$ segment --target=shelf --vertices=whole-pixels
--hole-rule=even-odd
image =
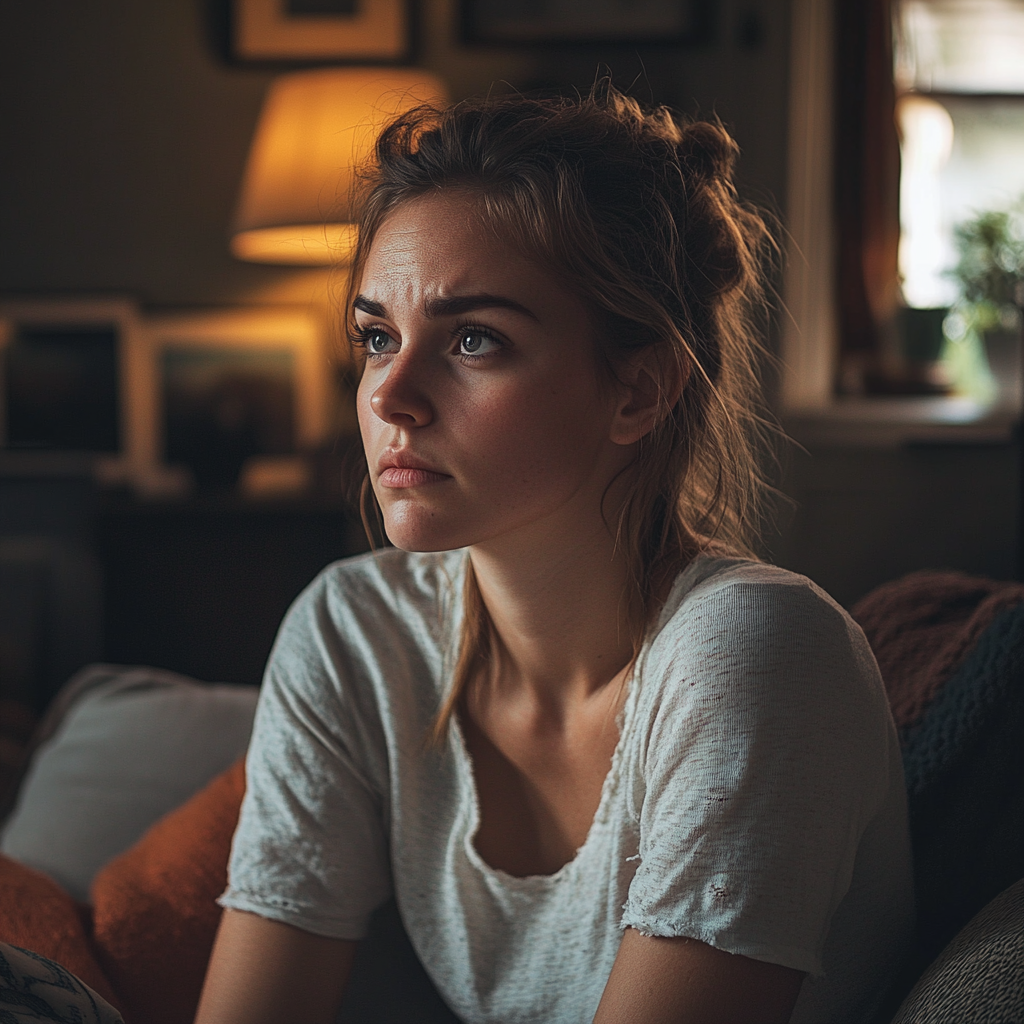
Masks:
[[[843,397],[820,409],[792,411],[781,416],[783,428],[793,440],[802,445],[877,448],[896,448],[908,445],[933,444],[1009,444],[1021,418],[1019,410],[986,407],[967,398],[940,396],[912,397]]]

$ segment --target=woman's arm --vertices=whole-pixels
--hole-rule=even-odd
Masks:
[[[805,974],[800,971],[724,952],[694,939],[645,936],[627,927],[593,1024],[772,1024],[788,1023]]]
[[[331,1024],[337,1012],[352,964],[356,942],[313,935],[298,928],[241,911],[227,909],[222,917],[196,1016],[196,1024],[279,1024],[283,1021],[301,1021],[305,1024]]]

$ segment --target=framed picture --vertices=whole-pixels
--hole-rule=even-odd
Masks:
[[[48,453],[77,454],[93,462],[102,477],[127,479],[145,471],[156,460],[151,430],[152,408],[145,335],[136,305],[129,298],[74,298],[0,300],[0,448],[9,452],[32,452],[46,459]]]
[[[234,55],[243,60],[261,61],[402,62],[410,56],[411,17],[408,0],[233,0],[232,29]]]
[[[201,492],[234,490],[246,463],[264,457],[280,461],[322,443],[328,431],[329,374],[322,323],[308,309],[252,308],[166,314],[147,319],[155,386],[154,406],[156,447],[164,466],[188,468]]]
[[[700,42],[706,37],[709,25],[711,0],[462,0],[463,39],[468,42],[514,45],[593,43],[638,43],[690,44]]]

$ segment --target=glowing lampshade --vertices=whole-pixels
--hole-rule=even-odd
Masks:
[[[280,76],[270,86],[252,143],[243,179],[231,240],[231,252],[242,260],[279,264],[327,265],[347,261],[356,237],[351,206],[355,169],[369,160],[377,133],[388,118],[423,103],[444,104],[446,91],[437,78],[419,69],[359,68],[304,71]]]

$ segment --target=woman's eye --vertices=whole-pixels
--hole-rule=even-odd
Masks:
[[[467,330],[461,335],[459,345],[459,354],[469,356],[483,355],[495,350],[499,347],[499,343],[490,335],[479,331]]]
[[[364,341],[367,352],[372,355],[381,355],[393,350],[396,346],[393,338],[384,331],[378,329],[367,331],[364,336]]]

